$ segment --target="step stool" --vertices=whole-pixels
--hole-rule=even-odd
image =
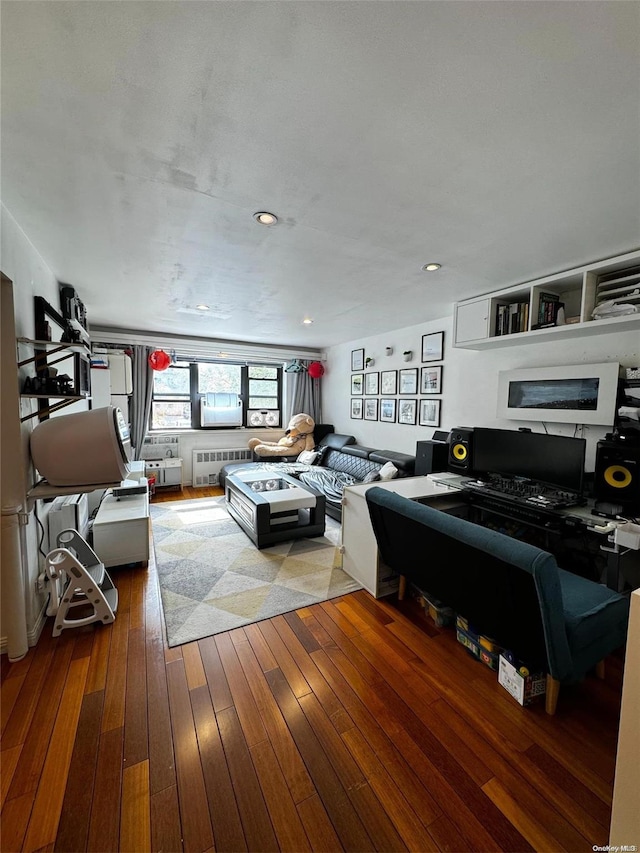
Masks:
[[[50,584],[50,594],[46,615],[55,617],[53,632],[54,637],[58,637],[64,628],[78,627],[96,622],[107,624],[114,622],[118,603],[118,592],[104,566],[96,554],[76,529],[66,529],[59,533],[57,539],[58,547],[47,553],[45,571],[46,577]],[[80,606],[93,609],[88,615],[75,617],[70,614],[71,610]]]

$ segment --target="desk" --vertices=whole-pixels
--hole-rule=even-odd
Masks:
[[[487,512],[524,525],[528,523],[520,518],[509,516],[508,505],[503,511],[495,509],[485,510],[477,503],[473,503],[472,493],[461,488],[462,476],[449,472],[346,487],[343,494],[342,539],[343,569],[376,598],[391,594],[398,590],[398,577],[387,569],[380,559],[370,520],[365,496],[369,488],[378,487],[431,506],[446,512],[468,517],[470,510],[478,517]],[[625,586],[625,581],[632,587],[640,586],[640,552],[621,550],[608,541],[610,531],[597,529],[606,527],[607,521],[591,514],[591,505],[557,510],[553,515],[558,524],[547,529],[542,526],[536,528],[540,542],[534,544],[554,552],[554,541],[563,543],[572,532],[581,537],[587,534],[598,538],[591,540],[598,546],[607,563],[603,580],[612,589],[619,591]]]
[[[365,496],[369,488],[378,487],[411,499],[428,499],[429,504],[445,511],[454,511],[459,507],[467,508],[458,486],[436,482],[429,476],[410,477],[345,487],[342,502],[342,536],[341,549],[343,557],[343,570],[361,584],[376,599],[398,591],[398,576],[391,572],[380,559],[376,541],[371,525]]]

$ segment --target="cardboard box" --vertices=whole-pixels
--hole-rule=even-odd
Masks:
[[[537,673],[524,675],[502,655],[499,655],[498,681],[520,705],[526,706],[541,696],[546,692],[546,677],[544,673]]]

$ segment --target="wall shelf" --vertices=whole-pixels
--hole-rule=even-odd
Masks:
[[[640,329],[640,312],[594,319],[591,313],[612,294],[606,287],[622,280],[631,282],[640,289],[640,250],[577,268],[459,302],[454,306],[454,347],[478,350],[572,339],[578,337]],[[534,328],[546,321],[555,322],[555,312],[544,314],[549,305],[563,305],[566,318],[572,318],[573,322]],[[635,297],[625,294],[618,301],[636,305]]]
[[[27,346],[36,351],[31,356],[17,361],[18,369],[33,364],[36,370],[36,375],[46,368],[77,354],[89,358],[90,350],[84,342],[64,342],[18,337],[17,344]],[[46,417],[76,402],[90,399],[88,394],[59,394],[58,393],[21,393],[20,398],[25,399],[36,399],[42,401],[57,400],[51,405],[47,405],[43,402],[39,404],[38,411],[22,416],[20,420],[23,423],[35,417]],[[74,361],[74,371],[78,370],[78,365]],[[53,359],[54,354],[59,357]]]

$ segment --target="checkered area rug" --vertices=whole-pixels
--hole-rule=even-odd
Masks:
[[[154,547],[168,641],[170,648],[339,596],[362,588],[342,570],[339,548],[340,524],[327,516],[327,528],[324,537],[295,539],[258,550],[226,511],[224,497],[152,504],[150,508]]]

